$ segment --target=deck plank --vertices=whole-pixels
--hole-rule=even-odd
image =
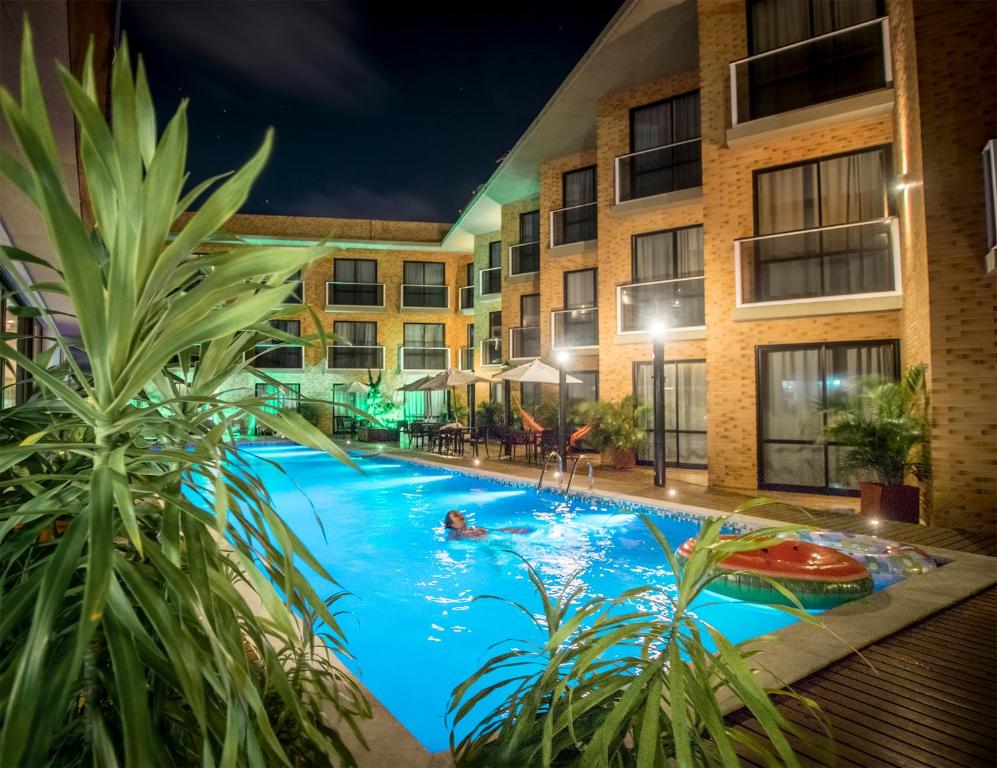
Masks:
[[[836,742],[837,762],[824,746],[795,744],[805,765],[819,767],[836,765],[933,766],[989,766],[997,764],[997,722],[997,652],[993,640],[997,632],[997,586],[945,610],[861,650],[876,671],[855,655],[844,659],[799,681],[793,689],[817,702],[830,724]],[[803,704],[783,696],[776,701],[779,711],[803,730],[803,741],[810,735],[819,745],[819,726]],[[743,710],[730,716],[731,726],[761,735],[760,726]]]

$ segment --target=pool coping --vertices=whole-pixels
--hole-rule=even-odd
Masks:
[[[835,607],[821,614],[821,626],[800,622],[743,642],[742,646],[755,646],[752,661],[759,669],[759,680],[768,687],[790,685],[886,637],[997,584],[997,558],[922,545],[923,550],[945,564],[931,572],[908,578],[866,597]],[[724,512],[707,507],[675,502],[665,502],[635,495],[593,488],[569,493],[574,498],[594,497],[605,501],[629,503],[657,511],[707,518],[723,517],[746,528],[779,526],[778,522],[755,515]],[[432,753],[363,686],[378,718],[360,727],[365,731],[372,726],[392,747],[404,747],[407,754],[416,744],[418,759],[409,753],[407,764],[431,767],[452,765],[449,750]],[[371,452],[369,456],[381,456],[455,474],[486,477],[506,484],[529,488],[532,483],[487,469],[453,466],[395,453]],[[361,768],[385,765],[385,755],[372,751],[359,751],[356,755]],[[742,703],[732,695],[720,698],[724,714],[743,707]],[[554,483],[543,485],[544,490],[559,490]],[[870,662],[870,674],[878,674]]]

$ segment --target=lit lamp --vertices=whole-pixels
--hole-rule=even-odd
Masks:
[[[652,339],[652,375],[653,397],[653,446],[654,486],[659,487],[664,487],[666,482],[665,463],[664,423],[665,405],[665,378],[664,374],[665,344],[667,329],[665,322],[659,320],[653,323],[650,328]]]
[[[566,421],[567,401],[566,367],[570,359],[570,355],[566,350],[561,350],[556,353],[555,358],[559,366],[559,394],[558,437],[558,448],[562,459],[566,459],[567,441]]]

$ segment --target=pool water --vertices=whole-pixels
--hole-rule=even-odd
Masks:
[[[344,590],[353,593],[336,605],[350,612],[341,619],[354,659],[346,662],[368,688],[431,752],[447,748],[449,731],[444,719],[450,691],[501,649],[490,647],[511,638],[542,639],[536,627],[519,611],[499,601],[474,599],[488,593],[519,602],[540,614],[540,604],[517,552],[536,568],[553,596],[577,570],[589,596],[613,596],[641,584],[671,585],[675,580],[664,556],[637,514],[650,514],[674,549],[698,531],[697,518],[585,496],[571,497],[531,487],[385,457],[355,457],[363,475],[318,452],[295,446],[254,446],[251,453],[278,463],[283,471],[259,459],[250,461],[272,496],[275,507]],[[795,622],[782,611],[710,594],[697,609],[697,615],[737,642],[762,635]],[[447,540],[442,520],[448,509],[463,509],[470,525],[493,530],[486,540]],[[493,533],[501,527],[532,528],[523,535]],[[335,590],[316,577],[314,585],[321,596]],[[485,701],[477,711],[484,713],[501,701],[501,695]]]

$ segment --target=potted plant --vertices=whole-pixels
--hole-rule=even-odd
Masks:
[[[579,406],[577,413],[581,421],[592,423],[592,430],[585,440],[602,451],[602,464],[620,470],[632,470],[636,465],[636,451],[643,441],[646,433],[642,420],[647,410],[647,406],[640,406],[634,396],[626,396],[618,404],[602,401],[585,403]]]
[[[909,368],[899,380],[866,379],[850,391],[833,398],[825,412],[826,419],[822,441],[848,447],[840,453],[838,468],[841,477],[853,474],[873,478],[860,483],[862,515],[915,523],[919,520],[920,487],[904,484],[911,475],[921,482],[926,481],[930,474],[929,454],[930,426],[925,364]]]

